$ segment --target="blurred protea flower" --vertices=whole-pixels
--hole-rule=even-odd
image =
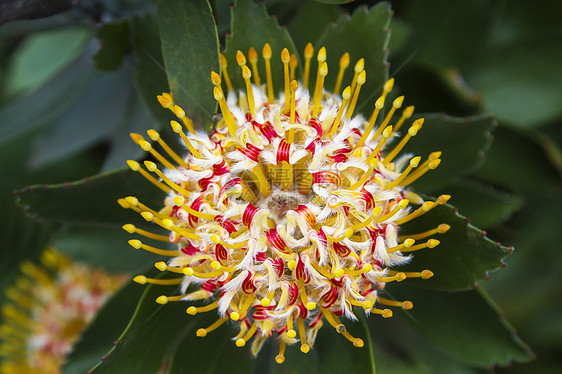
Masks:
[[[44,374],[59,373],[67,355],[83,329],[111,294],[125,281],[125,277],[109,275],[102,270],[94,270],[84,265],[75,263],[51,247],[42,252],[42,265],[36,265],[30,262],[23,263],[21,267],[23,274],[16,281],[15,285],[9,287],[6,292],[9,302],[1,308],[3,321],[0,327],[0,333],[3,342],[0,351],[1,361],[0,372],[6,374],[37,373]]]
[[[159,285],[181,284],[181,294],[159,296],[157,303],[205,300],[204,306],[188,305],[186,314],[193,315],[216,310],[217,322],[196,331],[202,338],[229,320],[237,325],[236,345],[242,347],[252,340],[251,351],[256,355],[267,338],[275,336],[279,342],[278,364],[283,362],[286,345],[300,342],[300,350],[305,353],[312,347],[319,329],[326,322],[356,347],[363,347],[363,341],[346,330],[341,318],[356,320],[354,308],[391,318],[391,307],[412,308],[412,302],[385,299],[378,294],[390,282],[400,282],[408,278],[429,278],[434,274],[426,268],[416,272],[400,272],[392,268],[410,261],[412,252],[440,244],[431,236],[448,231],[449,225],[443,224],[429,231],[407,236],[398,236],[401,225],[446,202],[450,196],[442,195],[435,201],[427,201],[407,188],[410,184],[440,164],[440,152],[431,153],[425,160],[416,155],[400,155],[402,148],[422,127],[423,119],[410,120],[415,107],[409,106],[402,110],[403,95],[384,105],[393,87],[393,79],[386,82],[369,118],[354,113],[366,76],[363,58],[356,63],[351,84],[341,90],[344,72],[350,63],[349,53],[341,57],[337,81],[331,93],[324,89],[324,78],[328,73],[325,47],[318,50],[315,85],[309,88],[313,47],[309,43],[306,50],[303,82],[294,81],[297,58],[284,49],[280,55],[284,68],[284,90],[275,98],[270,63],[273,53],[268,43],[263,48],[265,73],[258,70],[258,55],[254,48],[249,49],[248,60],[240,50],[236,57],[246,88],[236,93],[232,86],[225,57],[221,55],[222,76],[212,71],[211,80],[222,115],[216,115],[216,129],[209,135],[194,131],[193,123],[167,92],[158,97],[161,104],[175,113],[179,121],[171,121],[172,130],[179,135],[190,153],[184,157],[177,155],[153,129],[147,134],[164,152],[159,151],[139,134],[131,134],[134,141],[161,163],[165,169],[150,161],[143,162],[146,169],[133,160],[127,164],[167,194],[162,209],[151,209],[132,196],[118,200],[121,206],[137,211],[146,219],[169,231],[169,235],[155,234],[128,224],[123,227],[128,232],[175,244],[175,249],[156,248],[136,239],[128,241],[131,246],[169,257],[168,261],[154,264],[159,270],[177,274],[176,278],[152,279],[139,274],[134,281]]]

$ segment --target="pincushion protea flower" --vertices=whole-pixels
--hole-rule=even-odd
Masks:
[[[263,49],[265,84],[261,84],[257,53],[252,47],[248,53],[250,68],[243,53],[238,51],[236,59],[245,83],[245,90],[237,93],[233,90],[225,58],[221,55],[222,76],[212,71],[211,80],[222,115],[216,115],[216,128],[210,136],[194,131],[193,123],[167,92],[158,97],[161,104],[175,113],[182,123],[171,121],[171,126],[191,153],[182,159],[152,129],[147,135],[165,151],[166,158],[139,134],[131,134],[133,140],[157,159],[167,170],[161,170],[154,162],[144,161],[145,169],[135,161],[128,161],[129,166],[167,194],[162,210],[153,210],[131,196],[119,200],[120,206],[137,211],[147,220],[169,230],[169,236],[152,233],[128,224],[123,227],[126,231],[177,245],[177,249],[162,249],[147,245],[136,239],[128,241],[131,246],[169,257],[168,261],[154,264],[159,270],[178,274],[176,278],[155,280],[139,274],[134,281],[159,285],[181,284],[181,295],[161,295],[155,302],[161,303],[202,300],[209,302],[204,306],[189,306],[186,311],[190,315],[217,310],[217,322],[196,332],[202,338],[229,320],[237,322],[239,332],[234,339],[237,346],[242,347],[252,338],[251,352],[256,355],[268,337],[277,336],[279,343],[278,364],[283,362],[286,345],[300,341],[301,352],[308,352],[325,320],[356,347],[363,347],[363,341],[347,332],[339,317],[355,320],[354,307],[390,318],[393,312],[385,306],[412,308],[412,302],[385,299],[379,295],[386,283],[415,277],[428,278],[434,274],[425,268],[417,272],[400,272],[391,268],[410,261],[412,252],[440,244],[432,235],[446,232],[450,226],[443,224],[429,231],[405,237],[397,235],[401,225],[446,202],[450,196],[442,195],[435,201],[425,201],[406,187],[440,163],[440,152],[435,152],[422,162],[420,156],[405,155],[398,157],[403,147],[422,127],[423,119],[416,119],[391,149],[385,147],[399,134],[413,113],[413,105],[404,109],[397,120],[394,113],[402,107],[404,96],[396,98],[385,116],[383,110],[394,80],[387,81],[368,120],[354,113],[366,75],[363,58],[356,62],[353,82],[339,94],[345,69],[349,66],[349,53],[342,56],[336,85],[332,93],[324,91],[324,78],[328,73],[325,47],[318,50],[315,87],[309,91],[308,86],[313,48],[309,43],[305,50],[304,78],[302,84],[294,80],[297,58],[284,49],[281,54],[284,70],[284,91],[275,100],[270,63],[273,53],[267,43]],[[187,292],[189,285],[197,285],[196,291]]]
[[[125,277],[109,275],[102,270],[94,270],[84,265],[75,263],[52,248],[47,248],[42,255],[43,266],[37,266],[30,262],[23,263],[21,267],[24,274],[5,292],[11,301],[2,308],[3,322],[0,329],[3,344],[0,350],[2,361],[0,371],[5,374],[18,373],[59,373],[62,364],[82,330],[93,317],[109,296],[125,281]]]

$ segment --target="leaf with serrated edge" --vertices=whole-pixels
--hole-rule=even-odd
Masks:
[[[268,42],[272,50],[271,69],[274,92],[275,96],[284,89],[283,76],[283,65],[281,59],[281,52],[285,47],[292,54],[299,56],[292,40],[286,29],[282,29],[278,24],[276,19],[268,15],[264,4],[256,4],[250,0],[237,0],[232,10],[231,35],[226,38],[226,47],[224,52],[228,65],[227,70],[235,89],[241,89],[245,87],[240,68],[236,61],[236,54],[238,50],[242,51],[248,60],[248,51],[252,46],[257,52],[259,57],[258,62],[261,83],[265,84],[266,80],[265,69],[265,63],[262,57],[263,46]]]
[[[185,110],[186,115],[194,121],[194,126],[201,129],[207,128],[217,107],[213,94],[213,88],[210,78],[211,71],[220,71],[219,52],[219,43],[216,28],[209,4],[207,0],[174,1],[158,0],[157,5],[158,22],[162,44],[162,52],[166,68],[169,86],[174,98],[174,102]]]
[[[350,54],[350,64],[346,71],[343,79],[342,88],[350,85],[354,74],[354,66],[359,59],[365,58],[366,83],[362,87],[356,109],[366,115],[370,115],[374,107],[374,103],[381,91],[384,83],[388,77],[387,48],[390,34],[389,27],[391,16],[390,4],[386,3],[381,3],[369,9],[362,7],[356,10],[352,15],[342,15],[336,23],[328,26],[314,47],[317,52],[322,46],[326,47],[327,60],[329,71],[325,79],[325,88],[330,91],[334,89],[339,67],[339,61],[342,55],[347,52]],[[311,65],[311,70],[316,69],[316,63]]]
[[[411,262],[396,269],[402,271],[420,271],[428,268],[435,274],[432,278],[425,280],[419,279],[408,279],[409,283],[424,287],[445,290],[464,290],[473,288],[475,282],[487,276],[488,272],[498,269],[502,266],[504,258],[513,250],[493,241],[486,237],[486,233],[468,223],[466,218],[457,213],[453,205],[446,204],[437,207],[425,214],[403,225],[400,234],[406,237],[410,234],[420,233],[435,228],[444,222],[452,227],[446,233],[432,236],[441,243],[433,248],[427,248],[413,252],[413,258]]]

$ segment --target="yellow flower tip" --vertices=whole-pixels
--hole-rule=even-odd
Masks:
[[[197,308],[193,306],[191,306],[186,309],[186,313],[190,315],[196,315],[197,313]]]
[[[249,51],[248,52],[248,58],[251,63],[254,63],[258,61],[258,55],[256,51],[253,47],[250,47]]]
[[[322,46],[318,52],[317,57],[318,62],[320,62],[321,63],[326,61],[326,48]]]
[[[431,161],[430,161],[428,165],[429,169],[433,170],[437,168],[440,164],[441,163],[441,159],[436,159]]]
[[[295,338],[297,334],[296,335],[296,331],[291,329],[292,330],[287,330],[287,337],[291,338]]]
[[[394,78],[390,78],[384,85],[383,87],[383,91],[386,93],[390,93],[388,92],[392,91],[394,84]]]
[[[147,169],[152,172],[153,172],[157,169],[157,165],[153,162],[146,160],[148,161],[144,161],[144,164]]]
[[[271,304],[271,300],[268,298],[263,298],[260,303],[263,307],[267,307]]]
[[[296,80],[293,80],[290,85],[290,88],[293,92],[297,90],[298,88],[298,84]]]
[[[177,117],[181,119],[185,117],[185,112],[182,108],[177,105],[174,105],[173,109],[174,113]]]
[[[306,47],[305,45],[304,54],[305,58],[312,58],[314,51],[314,49],[311,43],[307,43]]]
[[[150,129],[146,131],[148,135],[151,139],[151,140],[156,141],[160,138],[160,134],[155,130],[154,129]]]
[[[409,118],[412,116],[415,108],[414,106],[408,106],[405,110],[404,108],[403,114],[402,114],[404,118],[408,119]]]
[[[379,110],[381,110],[384,106],[385,101],[385,97],[383,96],[382,96],[378,98],[375,103],[375,108]]]
[[[226,68],[227,66],[227,60],[225,56],[221,53],[220,54],[220,64],[222,69]]]
[[[346,332],[347,330],[345,326],[346,325],[340,324],[338,326],[337,324],[336,331],[341,334],[342,333]]]
[[[125,199],[129,205],[133,206],[137,206],[138,204],[138,199],[136,197],[132,196],[129,196],[125,198]]]
[[[410,301],[404,301],[402,304],[402,309],[405,310],[409,310],[413,308],[413,303]]]
[[[344,236],[347,238],[351,238],[353,235],[355,231],[352,229],[348,229],[344,232]]]
[[[285,359],[286,358],[282,355],[278,355],[275,357],[275,361],[279,364],[280,364],[284,363]]]
[[[414,245],[415,241],[414,239],[410,238],[409,238],[405,240],[404,243],[403,242],[405,248],[409,248]]]
[[[173,199],[174,203],[179,206],[183,205],[185,202],[185,201],[184,197],[180,196],[175,196]]]
[[[182,131],[182,127],[177,121],[173,120],[169,122],[171,123],[170,124],[172,128],[172,130],[176,133],[178,133]]]
[[[184,275],[190,277],[188,276],[193,276],[194,274],[194,270],[192,268],[188,267],[184,268],[182,272],[183,272]]]
[[[397,273],[395,277],[396,277],[396,281],[399,282],[400,282],[406,279],[406,274],[402,272],[398,272],[400,273]]]
[[[421,160],[421,158],[422,157],[418,156],[413,158],[410,160],[410,166],[415,167],[417,167],[419,164]]]
[[[343,269],[339,269],[333,274],[337,277],[341,277],[345,274],[345,270]]]
[[[436,203],[429,201],[427,201],[422,204],[421,209],[426,212],[433,208],[433,207],[435,204]]]
[[[359,73],[364,70],[365,63],[364,58],[360,58],[362,59],[358,60],[354,68],[354,71],[357,73]]]
[[[348,52],[345,52],[341,57],[339,62],[339,66],[342,68],[346,68],[349,66],[350,62],[350,56]]]
[[[362,268],[363,272],[365,273],[370,272],[373,268],[374,267],[370,264],[365,264]]]
[[[168,302],[168,298],[164,295],[160,295],[162,296],[159,296],[156,300],[157,303],[163,305],[167,304]]]
[[[281,59],[284,64],[288,64],[290,61],[291,57],[289,52],[287,48],[284,48],[281,53]]]
[[[205,329],[201,328],[196,331],[196,336],[199,337],[205,337],[207,335],[207,331]]]
[[[383,131],[383,137],[388,138],[392,135],[392,126],[390,125],[386,127]]]
[[[312,302],[308,302],[306,305],[306,309],[310,310],[314,310],[316,307],[317,306],[316,303]]]
[[[145,220],[149,222],[153,220],[154,218],[153,214],[149,212],[144,211],[146,212],[142,212],[141,215]]]
[[[356,338],[355,340],[354,338],[353,345],[356,347],[360,348],[364,346],[364,341],[362,339],[358,338]]]
[[[300,348],[301,352],[306,354],[307,353],[310,351],[310,346],[307,344],[302,344]]]
[[[210,262],[212,263],[210,264],[212,269],[214,270],[218,270],[222,267],[221,266],[220,262],[216,261],[212,261],[214,262]]]
[[[290,61],[289,64],[292,69],[296,68],[298,64],[298,60],[296,54],[292,54],[290,57]]]
[[[287,262],[287,264],[288,268],[292,271],[294,271],[297,265],[297,262],[295,260],[291,260]]]
[[[220,236],[216,234],[214,234],[210,236],[211,241],[216,244],[220,244],[221,240]]]
[[[351,87],[349,86],[347,86],[342,93],[342,98],[345,100],[349,100],[351,96]]]
[[[140,240],[132,239],[128,241],[128,244],[132,246],[132,247],[136,249],[140,249],[142,245],[142,244]]]
[[[452,197],[449,195],[440,195],[437,200],[438,204],[442,205],[446,203]]]
[[[238,321],[240,317],[239,313],[237,312],[234,312],[230,313],[230,318],[234,321]]]
[[[146,284],[147,280],[147,278],[143,275],[138,275],[133,278],[133,281],[139,284]]]
[[[213,71],[211,71],[211,80],[214,86],[219,86],[221,83],[221,79],[220,75]]]
[[[359,73],[357,80],[357,84],[359,85],[363,85],[366,81],[366,72],[367,71],[363,70]]]
[[[328,73],[328,66],[326,62],[323,62],[320,68],[319,72],[321,76],[325,77]]]
[[[440,241],[436,239],[429,239],[427,243],[427,244],[429,248],[433,248],[440,244]]]
[[[244,79],[250,79],[252,75],[250,70],[246,65],[242,66],[242,75]]]
[[[246,341],[244,339],[240,338],[236,340],[235,345],[238,347],[244,347],[246,343]]]
[[[242,66],[246,64],[246,59],[242,51],[238,50],[236,54],[236,60],[239,66]]]
[[[392,310],[385,308],[387,309],[383,309],[381,314],[383,318],[389,318],[393,316],[393,314]]]
[[[425,280],[430,278],[435,274],[431,271],[426,269],[421,272],[421,278]]]
[[[162,272],[167,270],[167,264],[165,262],[161,261],[156,263],[155,262],[155,267]]]
[[[219,101],[223,100],[224,96],[221,89],[217,86],[215,86],[213,90],[213,92],[215,100]]]
[[[373,306],[373,302],[371,301],[367,300],[362,303],[362,307],[365,309],[371,309]]]
[[[137,133],[135,133],[131,132],[130,135],[131,139],[136,143],[138,144],[140,141],[144,139],[143,136]]]
[[[120,198],[122,199],[118,199],[117,201],[120,206],[125,209],[127,209],[131,206],[125,201],[127,200]]]
[[[272,51],[270,45],[267,43],[266,43],[263,48],[262,53],[263,58],[266,59],[270,59],[272,56]]]
[[[400,209],[404,209],[408,206],[409,202],[409,200],[408,199],[405,199],[401,200],[398,204],[398,205]]]
[[[161,95],[157,95],[157,99],[161,106],[165,108],[168,108],[171,104],[168,99]]]
[[[404,96],[401,96],[397,98],[393,101],[393,107],[397,109],[401,108],[402,105],[404,100]]]
[[[448,232],[451,226],[443,223],[438,226],[438,233],[442,234]]]
[[[172,220],[170,219],[163,219],[161,222],[164,227],[165,228],[169,230],[173,229],[174,228],[174,224]]]
[[[137,162],[133,160],[127,160],[127,164],[131,170],[136,171],[138,171],[140,167],[140,164]]]

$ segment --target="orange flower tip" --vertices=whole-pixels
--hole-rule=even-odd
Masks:
[[[430,278],[435,274],[431,271],[426,269],[421,272],[421,278],[425,280]]]
[[[447,232],[450,228],[451,226],[443,223],[438,226],[438,233],[442,234]]]
[[[197,330],[196,335],[198,337],[205,337],[207,335],[207,331],[205,329],[201,328]]]
[[[127,164],[131,170],[136,171],[138,171],[140,167],[140,164],[137,162],[133,160],[127,160]]]
[[[326,60],[326,48],[322,46],[318,52],[317,58],[318,62],[325,62]]]
[[[157,165],[153,162],[146,160],[148,161],[144,161],[144,164],[147,169],[152,172],[153,172],[157,169]]]
[[[237,312],[234,312],[230,313],[230,318],[234,321],[238,321],[240,317],[239,313]]]
[[[266,43],[263,48],[262,53],[263,58],[266,59],[270,59],[272,56],[272,51],[270,45],[267,43]]]
[[[190,315],[196,315],[197,313],[197,308],[193,306],[191,306],[186,309],[186,313]]]
[[[128,241],[128,244],[132,246],[132,247],[136,249],[140,249],[142,245],[142,242],[140,240],[134,239],[132,239]]]
[[[185,117],[185,112],[182,108],[177,105],[174,105],[173,111],[176,116],[181,119],[181,118]]]
[[[325,77],[328,73],[328,66],[326,62],[323,62],[322,64],[319,72],[321,76]]]
[[[155,267],[162,272],[167,270],[167,264],[165,262],[161,261],[156,263],[155,262]]]
[[[418,156],[413,158],[410,160],[410,166],[415,167],[417,167],[419,164],[421,160],[421,158],[422,157]]]
[[[343,269],[339,269],[333,274],[337,277],[340,277],[344,275],[345,274],[345,270]]]
[[[291,260],[287,262],[287,264],[288,268],[292,271],[294,271],[297,265],[297,262],[295,260]]]
[[[364,341],[362,339],[358,338],[357,338],[353,341],[353,345],[356,347],[360,348],[364,346]]]
[[[117,201],[120,206],[125,209],[128,209],[130,206],[126,201],[125,199],[118,199]]]
[[[212,261],[210,265],[213,270],[218,270],[222,267],[221,266],[220,262],[216,261]]]
[[[147,130],[147,132],[148,136],[154,141],[156,141],[160,138],[160,134],[156,131],[154,129],[151,129]]]
[[[133,281],[139,284],[146,284],[147,280],[147,278],[143,275],[138,275],[133,278]]]
[[[345,100],[349,100],[351,96],[351,87],[349,86],[347,86],[342,93],[342,98]]]
[[[383,91],[386,93],[390,93],[388,92],[392,91],[394,83],[394,78],[390,78],[384,85],[383,87]]]
[[[366,72],[367,71],[363,70],[359,73],[357,80],[357,84],[359,85],[363,85],[366,81]]]
[[[183,269],[183,274],[186,276],[193,276],[194,274],[194,272],[192,268],[188,267],[187,267]]]
[[[428,158],[430,160],[439,159],[442,154],[442,152],[440,151],[436,151],[431,153],[430,154]]]
[[[220,75],[213,71],[211,73],[211,80],[214,86],[219,86],[221,83],[221,79]]]
[[[427,243],[427,244],[429,248],[433,248],[439,245],[440,243],[440,241],[436,239],[429,239]]]
[[[181,196],[175,196],[173,199],[174,203],[179,206],[183,205],[185,203],[185,199]]]
[[[347,330],[345,326],[346,325],[340,324],[336,327],[336,331],[341,334],[342,333],[346,332]]]
[[[373,303],[370,301],[367,300],[363,302],[362,305],[364,309],[371,309],[373,307]]]
[[[397,98],[393,101],[393,107],[397,109],[400,108],[401,108],[402,105],[404,100],[404,96],[401,96]]]
[[[317,306],[316,303],[312,302],[308,302],[306,305],[306,309],[310,310],[314,310],[316,307]]]
[[[182,128],[182,127],[177,121],[173,120],[169,122],[171,123],[170,124],[172,128],[172,130],[176,133],[177,133],[181,132]],[[215,88],[216,90],[216,87]]]
[[[126,202],[132,206],[137,206],[138,204],[138,199],[136,197],[132,196],[129,196],[125,198]]]
[[[284,64],[286,64],[290,62],[290,58],[291,58],[290,54],[287,48],[284,48],[281,53],[281,59]]]
[[[402,309],[407,310],[409,310],[413,308],[413,303],[410,301],[404,301],[402,304]]]
[[[160,95],[158,95],[157,98],[158,101],[162,107],[166,108],[170,106],[170,102],[164,96]]]
[[[451,197],[450,195],[440,195],[437,200],[438,203],[441,204],[441,205],[446,203]]]
[[[219,101],[222,100],[223,100],[224,96],[221,90],[218,86],[215,86],[213,92],[215,100]]]
[[[156,303],[163,305],[168,303],[168,298],[164,295],[159,296],[156,300]]]
[[[313,56],[314,50],[314,49],[311,43],[309,43],[305,46],[304,53],[305,58],[311,58]]]
[[[404,209],[408,206],[409,202],[409,200],[408,199],[405,199],[401,200],[398,204],[398,206],[401,208],[399,209]]]
[[[131,139],[136,143],[138,144],[142,139],[143,141],[143,136],[137,133],[135,133],[131,132],[130,135]]]
[[[268,298],[263,298],[260,303],[263,307],[267,307],[271,304],[271,300]]]
[[[285,359],[285,357],[281,355],[277,355],[275,358],[275,361],[279,364],[280,364],[284,363]]]
[[[310,350],[310,346],[307,344],[302,344],[300,348],[301,352],[305,353],[305,354],[309,352]]]
[[[141,215],[145,220],[149,222],[153,220],[154,218],[153,214],[149,212],[144,211],[146,212],[142,212]]]
[[[402,114],[405,119],[409,118],[413,115],[414,109],[416,107],[412,106],[408,106],[405,110],[404,108],[403,114]]]
[[[220,64],[222,69],[223,67],[223,69],[227,67],[227,60],[225,56],[221,53],[220,54]]]
[[[238,50],[236,54],[236,59],[239,66],[245,65],[246,63],[246,59],[243,53],[239,50]]]
[[[215,234],[214,234],[210,236],[211,241],[213,241],[213,243],[218,244],[221,242],[221,239],[219,235]]]
[[[356,64],[354,68],[354,71],[357,73],[359,73],[364,70],[365,63],[364,58],[361,58]]]
[[[296,331],[291,329],[292,330],[288,330],[287,332],[287,336],[290,338],[295,338],[297,334],[296,335]]]
[[[415,240],[411,238],[406,239],[403,243],[405,248],[409,248],[415,244]]]
[[[236,340],[235,345],[238,347],[244,347],[246,343],[246,341],[244,339],[240,338]]]
[[[402,272],[400,272],[396,274],[396,281],[399,282],[400,282],[406,279],[406,274]]]
[[[342,68],[345,68],[349,66],[350,60],[350,56],[348,52],[345,52],[341,57],[339,62],[339,66]]]
[[[383,309],[381,314],[383,318],[389,318],[393,316],[393,314],[392,310],[388,309]]]

